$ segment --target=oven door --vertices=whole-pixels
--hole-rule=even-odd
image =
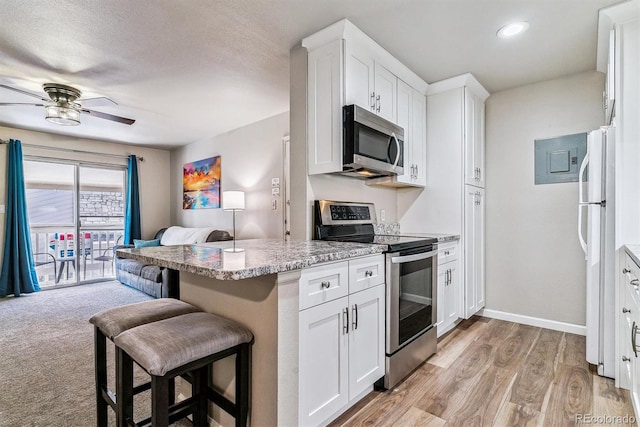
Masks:
[[[387,329],[386,344],[386,354],[391,355],[435,325],[436,318],[437,248],[429,247],[386,254],[387,290],[387,300],[386,325]]]

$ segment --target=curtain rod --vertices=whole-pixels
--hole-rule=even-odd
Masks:
[[[59,147],[39,146],[41,145],[25,144],[23,142],[22,146],[31,148],[42,149],[57,151],[70,152],[84,154],[90,154],[110,157],[127,159],[129,157],[126,155],[121,155],[105,153],[100,153],[83,150],[71,149]],[[0,144],[8,144],[9,141],[4,140],[0,139]],[[145,160],[141,155],[140,157],[136,156],[138,160],[143,161]]]

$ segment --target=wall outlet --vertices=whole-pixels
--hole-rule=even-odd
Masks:
[[[0,206],[0,214],[4,214],[6,210],[5,207],[4,203],[3,205],[2,203]]]
[[[380,212],[380,221],[383,222],[384,222],[386,218],[386,214],[384,209],[381,209]]]
[[[272,187],[279,187],[280,183],[280,179],[276,177],[274,178],[272,178],[271,183]]]
[[[273,189],[272,187],[272,196],[279,196],[280,193],[280,189],[278,187],[274,187]]]

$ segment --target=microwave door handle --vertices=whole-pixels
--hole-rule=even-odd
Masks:
[[[391,133],[391,138],[395,141],[397,150],[397,152],[395,160],[393,164],[393,168],[395,169],[399,161],[400,153],[400,145],[399,141],[396,136],[394,132]]]

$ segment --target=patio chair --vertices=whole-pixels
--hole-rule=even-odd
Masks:
[[[113,262],[114,258],[113,255],[113,251],[115,247],[119,245],[123,237],[121,234],[117,239],[114,245],[105,249],[102,253],[102,254],[94,258],[93,259],[97,261],[101,261],[102,263],[102,274],[104,277],[105,263],[108,262]]]
[[[44,252],[33,253],[33,258],[35,266],[38,267],[44,265],[53,264],[54,273],[54,277],[57,277],[57,263],[55,258],[52,253]]]

